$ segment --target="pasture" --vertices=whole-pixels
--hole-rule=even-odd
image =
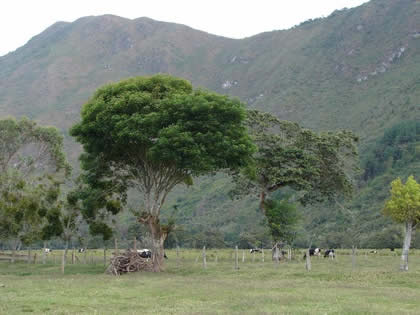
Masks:
[[[395,253],[383,249],[376,254],[365,254],[367,250],[358,250],[356,265],[352,265],[351,250],[337,250],[337,260],[320,257],[312,257],[312,272],[305,271],[302,251],[296,252],[295,259],[274,264],[268,251],[263,263],[261,253],[253,257],[246,251],[245,262],[242,262],[242,250],[239,250],[239,270],[235,270],[233,250],[207,250],[207,268],[204,269],[199,250],[181,250],[177,260],[175,250],[167,250],[166,271],[161,273],[137,273],[117,277],[104,274],[103,250],[88,251],[86,263],[68,264],[63,276],[59,264],[61,251],[50,252],[47,264],[29,264],[20,261],[13,264],[4,261],[0,261],[0,314],[21,314],[25,313],[46,314],[156,314],[164,313],[175,314],[386,314],[420,314],[420,250],[410,251],[409,272],[399,272],[400,250]],[[82,254],[78,254],[80,262]]]

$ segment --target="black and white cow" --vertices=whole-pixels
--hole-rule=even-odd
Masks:
[[[334,249],[329,249],[327,250],[326,250],[324,254],[324,258],[328,257],[334,259],[335,257],[335,253]]]
[[[253,253],[257,253],[261,252],[261,249],[255,248],[254,249],[250,249],[250,253],[252,254]]]
[[[373,254],[377,254],[377,250],[370,250],[369,253]]]
[[[140,257],[145,258],[150,258],[152,257],[152,253],[151,250],[147,249],[138,249],[137,252],[140,256]]]
[[[52,251],[52,249],[48,248],[44,248],[44,252],[47,253],[53,252]]]
[[[313,248],[309,249],[309,255],[312,256],[320,256],[321,254],[322,249],[318,248]],[[306,259],[306,251],[303,258],[304,259]]]
[[[79,248],[78,251],[80,253],[85,252],[85,248]]]

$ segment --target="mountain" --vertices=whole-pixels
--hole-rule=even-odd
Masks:
[[[289,30],[268,32],[240,40],[216,36],[177,24],[160,22],[145,18],[130,20],[111,15],[84,17],[72,23],[58,22],[30,40],[26,45],[0,58],[0,115],[28,116],[46,124],[56,125],[63,131],[70,159],[75,165],[80,149],[67,134],[68,128],[79,119],[80,107],[99,86],[131,76],[152,74],[162,72],[187,78],[195,85],[238,97],[250,107],[272,112],[281,118],[298,122],[306,127],[318,130],[346,128],[352,130],[360,136],[361,159],[366,161],[372,147],[394,126],[410,120],[420,119],[420,1],[412,0],[372,0],[360,7],[336,11],[326,18],[307,21]],[[182,191],[173,195],[168,207],[176,203],[184,206],[190,219],[197,216],[196,222],[206,222],[235,237],[258,218],[254,204],[244,202],[239,206],[224,196],[229,180],[225,178],[199,180],[199,185],[203,190]],[[350,206],[365,222],[377,222],[390,180],[401,173],[392,168],[376,176],[381,186],[375,190],[375,177],[360,181],[357,199],[368,194],[363,207]],[[311,222],[319,220],[317,234],[323,234],[332,227],[342,234],[344,223],[336,223],[341,219],[321,208],[305,209],[305,225],[311,229]],[[419,162],[407,161],[402,169],[419,177]],[[381,230],[390,223],[384,218],[381,225],[365,226],[365,234]],[[243,218],[235,223],[237,217]]]

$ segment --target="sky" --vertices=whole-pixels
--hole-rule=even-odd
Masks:
[[[57,21],[71,22],[83,16],[110,14],[116,15],[132,19],[140,17],[148,17],[156,20],[184,24],[194,28],[214,34],[232,38],[243,38],[267,31],[287,29],[308,19],[327,16],[337,9],[350,8],[369,1],[367,0],[200,0],[79,0],[66,1],[61,0],[2,0],[0,4],[0,57],[24,45],[29,39],[38,34]]]

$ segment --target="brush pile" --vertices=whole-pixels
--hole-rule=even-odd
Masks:
[[[107,269],[106,273],[116,275],[120,275],[124,273],[143,271],[152,271],[153,267],[152,260],[148,258],[142,258],[139,253],[132,251],[128,251],[121,253],[117,255],[112,258],[109,266]]]

